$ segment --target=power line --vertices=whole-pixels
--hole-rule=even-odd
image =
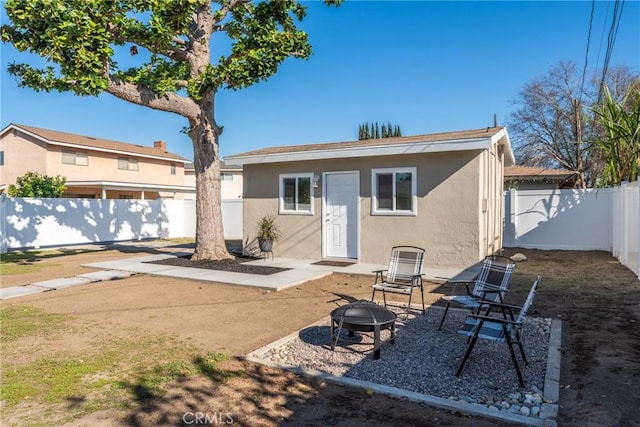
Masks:
[[[605,34],[606,24],[608,19],[611,2],[608,1],[606,2],[607,6],[604,18],[602,27],[602,31],[600,35],[600,43],[598,49],[598,53],[595,68],[597,70],[600,64],[600,59],[602,51],[602,45],[605,38],[604,36]]]
[[[607,48],[603,65],[602,75],[599,88],[598,99],[598,103],[600,102],[607,75],[609,65],[619,27],[624,4],[624,0],[616,0],[614,6],[614,7],[611,25],[608,36],[607,44]]]
[[[594,13],[595,5],[595,0],[592,0],[590,16],[587,41],[585,56],[583,71],[579,96],[579,103],[582,104],[582,98],[584,91],[584,85],[585,79],[588,63],[588,59],[592,29]]]

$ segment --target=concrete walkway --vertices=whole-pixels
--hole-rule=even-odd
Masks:
[[[386,269],[385,265],[357,263],[345,266],[313,265],[318,260],[305,260],[281,258],[270,260],[254,260],[246,263],[256,265],[286,268],[289,270],[269,275],[261,275],[155,264],[149,262],[189,254],[189,252],[173,252],[175,253],[158,254],[108,261],[83,264],[83,266],[102,270],[71,277],[67,277],[0,289],[0,300],[17,297],[96,282],[126,278],[134,274],[145,274],[161,276],[254,287],[276,291],[299,285],[308,281],[315,280],[337,272],[352,274],[372,274],[373,270]],[[455,276],[459,277],[472,274],[455,269],[427,269],[425,271],[425,280],[441,282]]]

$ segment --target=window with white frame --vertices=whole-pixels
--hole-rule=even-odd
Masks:
[[[279,178],[279,213],[284,214],[290,213],[293,214],[313,214],[313,190],[312,183],[313,173],[302,173],[300,174],[281,174]]]
[[[138,162],[136,159],[130,158],[118,158],[118,169],[122,170],[137,171],[138,169]]]
[[[372,215],[417,215],[417,179],[415,167],[406,167],[404,168],[388,168],[372,169],[372,206],[371,211]]]
[[[170,166],[170,174],[175,175],[176,175],[176,165],[175,163],[171,163]]]
[[[67,150],[62,150],[62,163],[65,164],[77,165],[84,166],[88,166],[88,157],[86,153]]]
[[[224,181],[232,181],[233,179],[233,173],[226,172],[222,172],[221,175],[221,180]]]

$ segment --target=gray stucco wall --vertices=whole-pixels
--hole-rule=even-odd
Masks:
[[[482,256],[479,251],[480,228],[479,211],[479,151],[466,152],[403,155],[296,162],[251,164],[244,165],[244,197],[243,230],[245,244],[255,240],[255,226],[258,218],[265,214],[278,214],[279,175],[285,173],[313,173],[322,177],[322,172],[337,171],[360,171],[360,204],[359,262],[387,264],[391,247],[395,245],[411,245],[423,247],[427,250],[425,264],[431,266],[464,266],[477,262]],[[417,216],[371,216],[371,168],[417,167]],[[314,215],[278,215],[277,221],[283,231],[283,238],[273,246],[275,257],[318,259],[322,258],[322,179],[313,194]]]

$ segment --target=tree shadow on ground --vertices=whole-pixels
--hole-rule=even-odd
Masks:
[[[207,425],[229,424],[246,426],[260,425],[271,426],[328,425],[354,426],[441,425],[459,425],[471,422],[476,426],[502,426],[507,424],[444,410],[355,388],[341,386],[314,379],[302,378],[290,372],[236,359],[227,368],[203,366],[201,376],[180,379],[174,382],[170,391],[160,398],[148,399],[146,394],[132,388],[140,397],[140,407],[129,414],[125,420],[126,425],[138,427],[157,425],[169,425],[184,426],[196,424]]]

